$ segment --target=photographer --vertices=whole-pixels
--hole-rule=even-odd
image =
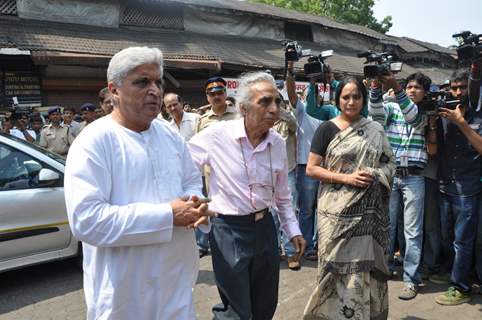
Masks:
[[[306,167],[309,153],[311,148],[311,144],[315,131],[322,122],[308,115],[306,111],[306,107],[297,97],[293,69],[294,61],[288,61],[287,66],[286,87],[290,103],[295,109],[295,114],[298,125],[296,140],[297,140],[296,163],[297,161],[296,172],[296,187],[298,194],[299,224],[303,237],[307,241],[305,259],[317,261],[316,240],[316,235],[317,229],[315,223],[315,214],[319,181],[307,176],[306,173]]]
[[[392,73],[388,71],[380,75],[371,82],[368,109],[374,121],[378,122],[384,127],[396,158],[397,167],[390,198],[389,214],[390,218],[390,243],[389,256],[394,257],[397,223],[401,208],[403,208],[403,229],[405,241],[405,250],[403,268],[403,275],[404,287],[398,297],[403,300],[409,300],[415,298],[418,292],[418,286],[421,282],[421,275],[419,271],[422,251],[425,180],[422,174],[428,159],[426,150],[425,137],[425,131],[426,121],[425,117],[418,113],[417,103],[422,101],[431,84],[431,79],[420,73],[411,74],[406,80],[407,84],[404,91]],[[382,85],[386,90],[393,89],[396,95],[397,103],[383,102],[382,97]],[[389,267],[394,271],[394,265]]]
[[[274,130],[279,133],[282,138],[285,142],[288,162],[288,185],[291,192],[293,209],[297,207],[296,173],[296,135],[298,127],[297,120],[287,104],[284,102],[283,97],[280,92],[280,100],[281,98],[279,118],[273,126]],[[273,210],[272,213],[274,218],[278,236],[278,240],[280,248],[284,248],[284,254],[286,255],[289,269],[294,270],[300,269],[299,257],[295,254],[295,249],[283,231],[280,235],[280,222],[277,211]]]
[[[316,82],[317,78],[311,77],[306,98],[306,105],[307,113],[311,116],[317,119],[325,121],[332,119],[339,115],[340,111],[333,105],[329,104],[324,104],[320,97],[318,90],[318,86]],[[335,92],[339,82],[335,80],[331,68],[327,67],[328,71],[324,80],[325,83],[329,83],[332,91],[333,89]]]
[[[35,131],[28,129],[29,119],[27,114],[25,113],[14,112],[12,116],[14,120],[15,126],[14,128],[10,130],[10,134],[19,138],[27,141],[31,143],[35,143],[36,136]]]
[[[309,84],[306,100],[306,108],[307,112],[310,116],[320,120],[326,121],[334,118],[340,114],[340,112],[336,106],[329,104],[323,104],[318,93],[318,89],[316,81],[316,78],[310,78],[310,86]],[[331,67],[327,66],[328,71],[324,80],[324,82],[330,84],[331,90],[336,91],[339,83],[334,77]],[[361,115],[366,118],[368,114],[368,110],[366,105],[362,109]]]
[[[443,249],[446,256],[446,270],[450,270],[449,264],[453,262],[451,271],[450,280],[453,284],[446,293],[437,297],[434,301],[443,305],[455,305],[467,302],[471,300],[469,293],[471,289],[469,274],[472,267],[474,243],[476,238],[479,200],[482,184],[480,180],[482,173],[482,164],[481,160],[482,148],[482,115],[475,110],[478,101],[469,95],[468,86],[469,75],[465,72],[457,72],[453,76],[450,83],[450,90],[451,94],[462,101],[469,99],[469,105],[459,104],[455,109],[443,108],[439,109],[440,118],[437,124],[438,151],[440,156],[439,175],[441,198],[440,208],[441,214],[442,238]],[[472,73],[470,79],[480,79],[480,68],[477,74]]]

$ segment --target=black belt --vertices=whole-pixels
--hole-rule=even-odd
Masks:
[[[269,208],[265,208],[265,209],[250,213],[246,215],[229,215],[217,214],[216,217],[226,221],[229,222],[229,221],[236,222],[254,222],[254,223],[259,221],[266,217],[269,213]]]
[[[408,167],[397,167],[396,170],[396,175],[399,176],[403,177],[411,175],[416,176],[422,175],[421,174],[423,170],[419,167],[414,166],[410,166]]]

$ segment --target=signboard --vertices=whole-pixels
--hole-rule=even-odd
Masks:
[[[2,79],[2,83],[0,83],[0,94],[3,98],[3,104],[8,107],[13,106],[14,102],[14,97],[16,97],[20,106],[27,107],[36,107],[41,106],[41,80],[40,75],[31,72],[11,71],[4,71]]]
[[[239,86],[239,79],[235,78],[224,78],[227,83],[226,89],[227,87],[227,96],[235,97],[237,93],[237,90]],[[318,84],[320,96],[322,96],[324,101],[329,101],[330,93],[330,89],[328,84],[327,88],[327,92],[324,91],[324,85],[322,83]],[[309,86],[309,82],[303,82],[295,81],[295,88],[296,92],[304,92],[307,88]],[[280,91],[286,101],[288,99],[286,90],[286,86]]]

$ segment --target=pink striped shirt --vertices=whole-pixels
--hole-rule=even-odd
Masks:
[[[291,193],[288,187],[288,167],[286,150],[284,140],[272,128],[265,139],[254,149],[247,137],[244,125],[244,118],[235,120],[225,121],[214,124],[194,136],[189,142],[189,148],[193,159],[198,166],[209,165],[211,169],[209,188],[212,201],[209,205],[209,209],[226,215],[245,215],[271,206],[277,208],[281,222],[281,227],[286,233],[290,239],[294,236],[301,234],[291,203]]]

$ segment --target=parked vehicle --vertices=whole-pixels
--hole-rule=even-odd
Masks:
[[[0,132],[0,272],[30,265],[64,258],[77,256],[80,248],[79,242],[73,237],[69,227],[64,199],[63,182],[65,159],[61,156],[17,138]]]

